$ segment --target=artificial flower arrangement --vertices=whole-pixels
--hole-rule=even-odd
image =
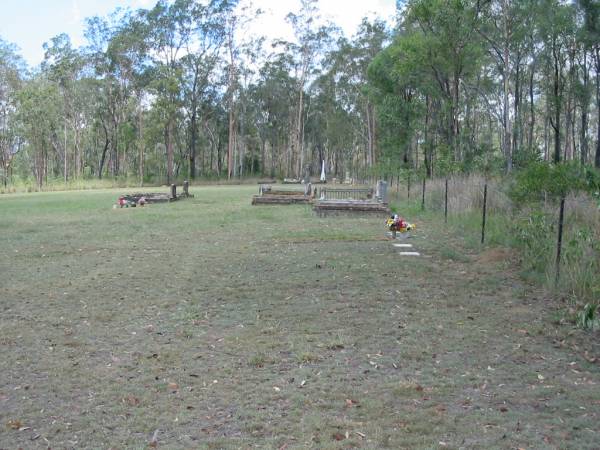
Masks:
[[[415,229],[416,228],[415,224],[409,223],[402,218],[395,214],[386,220],[386,225],[391,232],[392,232],[392,236],[396,237],[396,232],[406,233],[407,232]]]

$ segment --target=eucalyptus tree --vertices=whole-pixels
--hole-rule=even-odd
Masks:
[[[594,159],[594,163],[597,168],[600,168],[600,3],[593,0],[578,0],[578,4],[583,16],[583,25],[581,29],[581,38],[584,48],[583,72],[584,82],[584,88],[587,86],[587,71],[588,69],[586,56],[589,51],[594,62],[595,76],[595,94],[597,115],[596,134],[596,147]],[[587,156],[587,103],[582,108],[582,118],[581,131],[582,158],[585,162],[585,156]],[[588,89],[583,90],[584,103],[587,101],[587,97]]]
[[[221,66],[221,51],[226,39],[225,19],[226,15],[235,4],[229,0],[214,0],[207,4],[194,4],[191,9],[192,19],[190,39],[187,43],[186,53],[182,58],[181,83],[183,87],[183,101],[189,123],[189,146],[188,150],[189,164],[189,175],[192,180],[196,177],[196,159],[198,143],[199,116],[203,115],[206,105],[206,101],[211,91],[210,87],[217,81],[217,73]],[[200,168],[203,169],[204,157]]]
[[[196,7],[196,2],[192,0],[180,0],[170,3],[165,0],[160,0],[151,10],[142,13],[146,24],[146,41],[152,63],[150,87],[155,97],[153,107],[161,110],[164,129],[167,162],[166,179],[167,184],[172,184],[174,173],[174,152],[176,123],[183,101],[183,97],[180,82],[182,70],[182,58],[191,41],[194,27],[194,15]]]
[[[289,54],[284,53],[277,53],[272,55],[259,69],[257,81],[249,89],[249,95],[255,108],[254,115],[258,136],[260,140],[262,173],[267,173],[271,176],[291,173],[291,160],[285,159],[286,151],[289,146],[289,130],[293,123],[293,105],[295,98],[294,92],[296,81],[291,74],[292,61]],[[290,167],[286,167],[286,161],[290,162]]]
[[[382,49],[384,44],[388,37],[385,23],[379,19],[371,22],[364,18],[352,40],[342,38],[338,40],[336,49],[329,53],[324,64],[324,69],[327,75],[333,78],[336,88],[332,95],[339,100],[339,105],[347,111],[350,116],[355,118],[356,125],[353,134],[357,137],[354,145],[364,149],[361,153],[363,157],[362,166],[371,167],[377,162],[377,124],[375,106],[369,90],[367,71],[370,63]]]
[[[477,14],[473,2],[462,0],[447,1],[443,0],[416,0],[411,6],[407,19],[408,23],[417,26],[423,37],[419,45],[422,56],[417,56],[418,60],[428,66],[429,77],[435,82],[431,84],[436,86],[443,109],[442,113],[446,122],[445,140],[454,161],[462,161],[460,134],[460,121],[462,104],[461,91],[463,84],[477,73],[482,50],[480,41],[476,32]]]
[[[572,41],[572,35],[575,29],[574,24],[574,11],[571,5],[564,4],[558,0],[540,0],[537,12],[540,39],[544,47],[543,58],[550,81],[546,87],[546,97],[549,108],[548,118],[554,133],[554,145],[553,160],[556,164],[563,159],[561,147],[563,137],[562,122],[564,97],[566,88],[565,70],[567,66],[567,51]]]
[[[238,114],[240,91],[240,78],[248,69],[247,65],[257,52],[257,48],[262,45],[262,38],[255,39],[249,32],[249,25],[264,12],[260,9],[255,9],[251,1],[240,3],[231,0],[225,18],[225,59],[227,63],[227,89],[226,93],[228,113],[228,136],[227,159],[227,170],[228,178],[238,175],[239,164],[237,164],[239,146],[238,139]]]
[[[52,144],[57,154],[61,154],[63,161],[63,171],[64,181],[67,182],[69,175],[69,161],[73,160],[74,166],[71,170],[74,177],[81,177],[83,167],[83,154],[81,146],[82,136],[82,130],[84,125],[83,106],[86,101],[84,97],[85,92],[81,88],[80,81],[85,62],[79,51],[72,46],[69,36],[65,34],[60,34],[44,44],[45,55],[41,70],[47,74],[49,80],[56,83],[62,98],[62,115],[63,125],[62,134],[57,130],[53,130],[52,137]],[[72,137],[73,148],[69,156],[69,133]]]
[[[26,163],[29,169],[34,176],[37,185],[40,189],[49,176],[58,176],[61,172],[61,163],[59,155],[55,150],[57,130],[61,129],[62,116],[61,95],[57,85],[49,79],[42,73],[35,76],[25,84],[18,94],[18,118],[23,140],[23,151]]]
[[[338,30],[330,24],[321,25],[317,0],[301,0],[301,6],[299,11],[289,13],[285,18],[292,27],[295,37],[295,42],[281,42],[285,50],[291,56],[293,65],[293,72],[296,83],[295,94],[296,94],[294,119],[291,131],[289,154],[290,161],[295,161],[292,165],[292,171],[296,176],[300,176],[305,164],[304,133],[305,91],[308,84],[313,78],[321,63],[322,58],[330,44],[334,42],[334,37]]]
[[[0,173],[1,181],[6,188],[9,181],[14,156],[20,147],[21,140],[18,132],[16,120],[17,110],[18,92],[23,84],[25,73],[25,65],[23,61],[17,53],[16,47],[6,42],[0,38]]]
[[[503,131],[501,144],[506,163],[506,169],[509,173],[513,168],[514,155],[517,151],[521,129],[519,118],[520,114],[521,82],[523,60],[526,55],[526,35],[528,23],[527,17],[535,3],[528,0],[517,2],[506,0],[493,0],[476,4],[479,15],[477,23],[477,30],[486,42],[487,52],[495,63],[494,65],[495,72],[499,73],[502,103],[502,127]],[[513,100],[514,114],[510,112],[510,99],[511,95]],[[514,89],[510,88],[511,79],[514,79]]]
[[[143,178],[143,164],[144,158],[141,132],[142,120],[142,102],[145,92],[145,86],[148,82],[147,72],[148,60],[146,55],[148,49],[145,39],[147,29],[142,11],[135,12],[118,10],[108,18],[93,17],[87,20],[85,35],[89,45],[85,48],[87,63],[93,73],[88,87],[94,92],[93,103],[96,110],[93,122],[93,128],[102,138],[95,141],[103,141],[97,163],[97,175],[101,178],[108,158],[113,176],[117,176],[120,171],[120,161],[125,151],[133,146],[131,133],[123,131],[132,127],[125,124],[131,122],[137,113],[138,119],[138,173],[141,182]]]

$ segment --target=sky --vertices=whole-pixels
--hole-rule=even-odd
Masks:
[[[98,15],[105,16],[119,7],[126,8],[151,8],[157,0],[0,0],[2,15],[0,22],[0,38],[17,45],[21,55],[30,66],[38,66],[43,60],[43,44],[60,33],[67,33],[76,47],[86,43],[83,35],[85,18]],[[372,17],[376,15],[391,22],[395,12],[395,0],[320,0],[319,5],[323,17],[329,19],[343,29],[346,35],[351,36],[364,16]],[[253,0],[254,6],[266,11],[255,28],[271,38],[291,38],[291,28],[284,20],[287,13],[299,10],[299,0]]]

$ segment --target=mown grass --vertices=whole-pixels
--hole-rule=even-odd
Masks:
[[[557,305],[519,277],[511,265],[491,257],[425,213],[418,221],[418,232],[409,240],[424,257],[403,260],[384,238],[383,220],[347,218],[316,219],[308,206],[250,207],[254,187],[194,187],[194,199],[133,209],[110,209],[120,190],[0,196],[0,448],[147,448],[303,448],[597,448],[600,405],[598,347],[583,333],[553,320]]]

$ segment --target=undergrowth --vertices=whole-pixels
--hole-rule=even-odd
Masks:
[[[488,182],[488,204],[484,247],[480,243],[481,235],[484,178],[476,176],[463,178],[450,179],[448,197],[448,227],[463,236],[466,244],[472,248],[481,250],[485,247],[504,247],[513,249],[518,257],[519,270],[524,278],[542,285],[555,296],[566,300],[570,308],[580,312],[574,314],[576,324],[583,328],[592,329],[600,324],[599,308],[600,298],[600,207],[594,196],[580,193],[567,195],[566,208],[559,282],[555,278],[556,248],[558,228],[558,203],[546,198],[519,208],[507,194],[510,184],[509,180],[495,179]],[[421,211],[420,192],[411,192],[411,200],[407,199],[405,185],[396,195],[395,208],[412,219],[416,216],[440,222],[444,222],[444,180],[427,180],[425,210]]]

